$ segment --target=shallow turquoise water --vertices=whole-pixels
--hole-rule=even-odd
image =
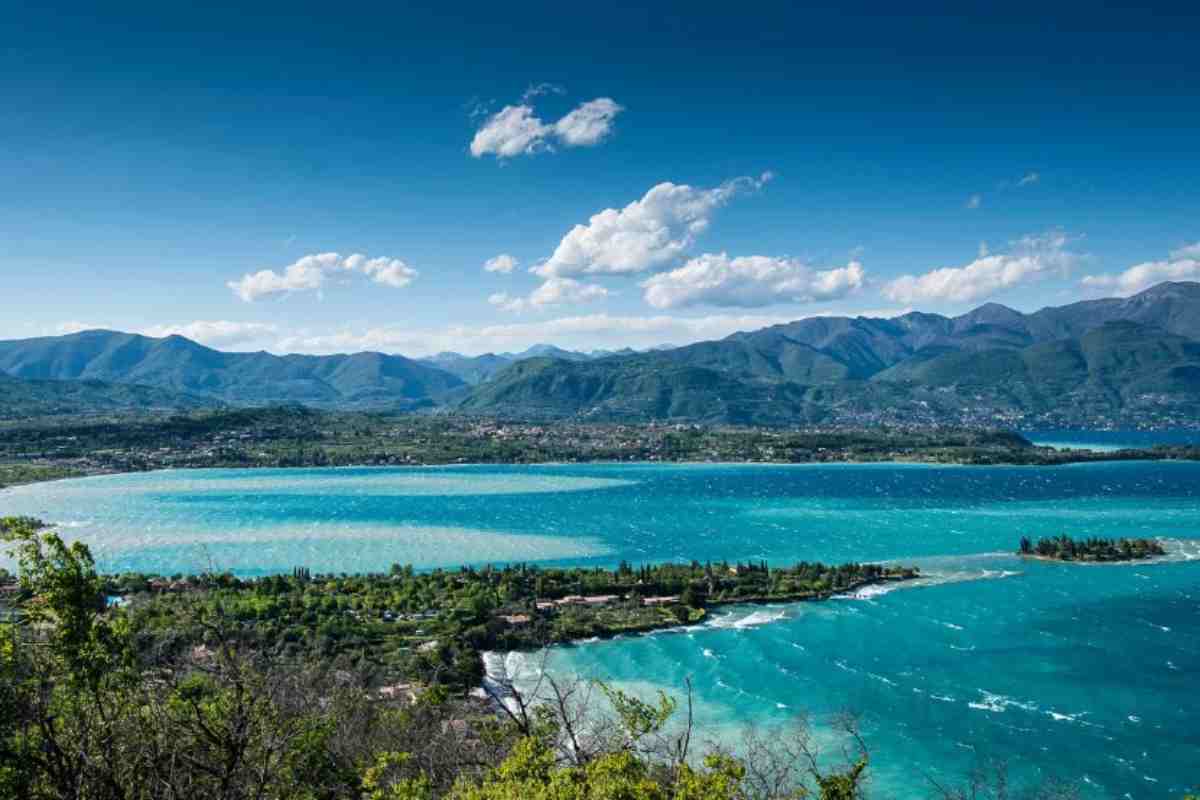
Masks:
[[[1140,431],[1102,431],[1070,429],[1027,432],[1023,434],[1034,444],[1062,449],[1080,449],[1101,452],[1109,452],[1127,448],[1140,448],[1161,445],[1200,444],[1200,430]]]
[[[37,514],[92,545],[106,570],[193,571],[211,566],[251,574],[309,566],[315,571],[385,570],[394,560],[427,567],[511,560],[608,564],[669,559],[892,560],[920,564],[930,579],[916,585],[829,603],[722,610],[710,624],[686,630],[557,650],[550,669],[677,691],[688,675],[695,681],[703,724],[726,734],[740,723],[778,724],[805,709],[820,723],[828,713],[847,708],[862,712],[880,795],[911,796],[913,773],[953,778],[980,761],[1004,758],[1021,781],[1052,774],[1078,781],[1089,797],[1176,797],[1194,787],[1200,762],[1200,559],[1200,463],[1118,463],[1045,468],[1022,467],[641,465],[165,472],[57,482],[0,492],[0,514]],[[1025,562],[1009,555],[1020,536],[1146,535],[1170,538],[1174,561],[1155,565],[1080,566]]]

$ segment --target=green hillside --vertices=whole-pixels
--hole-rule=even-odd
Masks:
[[[63,415],[90,414],[118,411],[171,409],[195,409],[220,405],[212,400],[141,385],[115,384],[95,381],[22,380],[0,374],[0,419]]]
[[[503,415],[679,420],[760,424],[895,421],[971,423],[998,416],[1052,415],[1077,421],[1137,417],[1195,418],[1200,398],[1200,284],[1162,284],[1129,299],[1089,301],[1029,315],[992,303],[956,318],[914,312],[894,319],[813,318],[675,349],[581,363],[549,359],[518,363],[473,389],[461,403],[462,410]]]
[[[402,357],[375,353],[322,356],[291,355],[279,356],[267,353],[229,353],[213,350],[176,335],[160,339],[131,334],[106,331],[85,331],[74,335],[0,342],[0,373],[23,379],[73,381],[90,380],[121,384],[136,384],[209,398],[239,406],[294,402],[319,406],[407,408],[433,404],[434,399],[463,385],[463,381],[446,371]]]

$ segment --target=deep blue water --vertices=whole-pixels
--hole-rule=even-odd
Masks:
[[[427,567],[514,560],[602,564],[666,560],[893,560],[920,565],[929,578],[918,585],[819,604],[721,610],[710,623],[692,629],[560,649],[550,669],[619,681],[633,688],[678,690],[689,675],[696,685],[701,723],[729,739],[740,724],[780,725],[804,710],[819,724],[838,709],[861,711],[880,795],[911,796],[913,774],[952,779],[985,759],[1003,759],[1021,782],[1054,774],[1078,783],[1088,797],[1177,797],[1194,787],[1200,762],[1200,559],[1200,463],[1118,463],[1045,468],[1024,467],[640,465],[168,472],[55,482],[0,492],[0,513],[37,514],[92,545],[106,570],[193,571],[211,566],[252,574],[309,566],[315,571],[385,570],[395,560]],[[1168,540],[1174,559],[1162,564],[1087,566],[1024,562],[1010,555],[1020,537],[1058,534],[1159,536]]]

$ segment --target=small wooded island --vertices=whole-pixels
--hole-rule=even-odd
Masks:
[[[1157,540],[1144,538],[1120,538],[1116,539],[1093,537],[1086,539],[1076,540],[1063,534],[1057,537],[1041,538],[1035,544],[1027,536],[1021,539],[1018,554],[1025,557],[1062,561],[1101,562],[1116,562],[1145,560],[1166,555],[1166,551]]]

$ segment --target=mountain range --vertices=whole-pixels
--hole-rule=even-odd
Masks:
[[[464,409],[503,415],[583,416],[598,419],[651,418],[763,424],[889,420],[972,421],[974,416],[1035,415],[1064,409],[1078,420],[1143,413],[1190,414],[1200,402],[1200,283],[1164,283],[1129,298],[1086,301],[1027,314],[992,303],[957,317],[915,312],[891,319],[818,317],[668,350],[589,362],[536,359],[523,361],[476,388],[463,402]]]
[[[666,420],[753,424],[896,421],[961,422],[1045,416],[1076,424],[1122,419],[1194,420],[1200,410],[1200,283],[1163,283],[1131,297],[1085,301],[1026,314],[992,302],[958,317],[916,312],[893,318],[816,317],[676,348],[580,353],[542,344],[524,352],[465,356],[452,352],[417,360],[378,353],[322,356],[222,353],[177,336],[160,339],[109,331],[87,331],[66,336],[0,342],[0,400],[11,417],[27,409],[108,410],[119,408],[297,403],[320,407],[407,410],[441,407],[494,416],[612,420]]]
[[[408,409],[432,405],[438,398],[466,385],[451,373],[401,356],[365,352],[351,355],[318,356],[220,352],[179,336],[156,338],[110,331],[92,330],[64,336],[0,342],[0,373],[19,379],[43,381],[96,381],[104,384],[139,385],[181,395],[193,401],[234,405],[298,403],[320,407],[358,408],[381,407]]]
[[[452,373],[468,384],[473,385],[481,383],[516,362],[538,357],[580,362],[617,355],[633,355],[639,352],[631,348],[616,350],[594,350],[587,352],[571,351],[547,344],[539,344],[517,353],[507,352],[498,354],[488,353],[477,356],[468,356],[453,352],[445,352],[419,360],[424,363]]]

